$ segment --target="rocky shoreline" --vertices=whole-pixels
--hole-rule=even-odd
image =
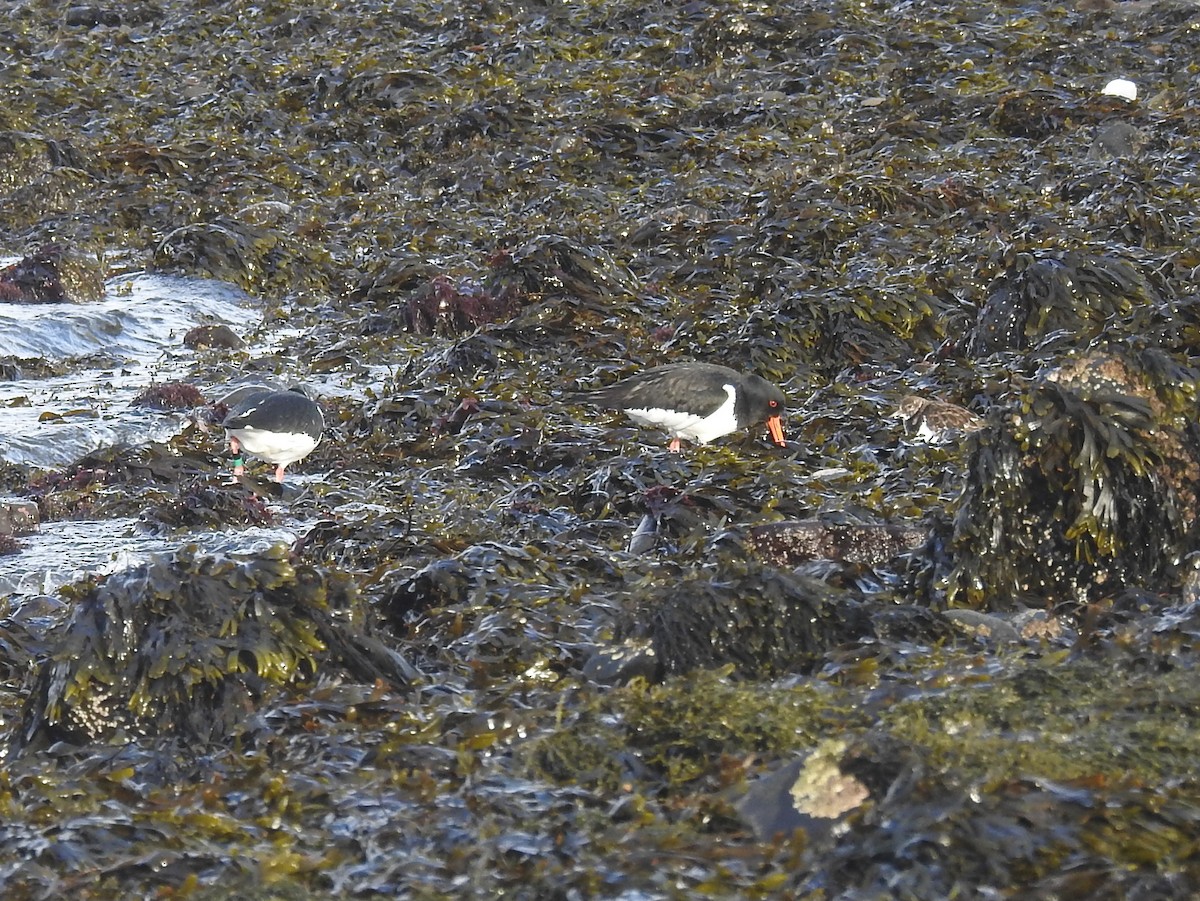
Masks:
[[[968,7],[879,3],[500,6],[153,2],[69,8],[35,0],[10,4],[0,119],[1,304],[95,304],[115,276],[147,271],[227,282],[255,299],[247,321],[161,336],[189,376],[165,385],[148,376],[139,411],[179,415],[244,375],[313,387],[327,429],[282,488],[260,471],[232,485],[219,436],[182,426],[170,438],[103,447],[64,467],[0,464],[1,539],[35,511],[43,523],[132,519],[176,550],[48,592],[0,598],[0,893],[7,897],[410,898],[941,897],[1190,898],[1200,891],[1196,707],[1200,334],[1195,59],[1200,7],[1184,2]],[[693,358],[758,373],[785,391],[787,446],[749,429],[674,455],[657,434],[573,398],[655,364]],[[909,395],[966,407],[972,429],[930,444],[893,414]],[[233,552],[196,537],[287,524],[296,542]],[[95,361],[27,359],[0,348],[0,378],[40,378]],[[1137,87],[1132,100],[1103,90],[1117,76]]]

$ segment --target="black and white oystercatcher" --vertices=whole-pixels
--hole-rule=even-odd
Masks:
[[[784,397],[780,389],[757,375],[739,373],[732,369],[715,364],[684,362],[655,367],[603,389],[585,395],[585,400],[603,407],[622,411],[637,423],[664,429],[671,436],[670,449],[678,452],[681,439],[704,443],[758,422],[765,422],[774,442],[781,447],[785,444],[781,419],[784,409]]]
[[[240,397],[221,422],[229,439],[231,450],[235,454],[234,475],[241,476],[244,472],[243,451],[276,465],[275,480],[280,483],[284,482],[285,467],[304,458],[318,445],[324,429],[324,421],[319,405],[298,389],[284,391],[252,391]]]

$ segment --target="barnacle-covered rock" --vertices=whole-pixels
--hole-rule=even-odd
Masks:
[[[1200,498],[1200,448],[1194,419],[1199,372],[1156,350],[1088,352],[1050,371],[1021,398],[1020,405],[1005,416],[992,416],[972,450],[966,487],[953,529],[952,551],[957,562],[948,584],[952,604],[1002,609],[1019,600],[1047,605],[1107,598],[1131,583],[1151,590],[1177,587],[1184,556],[1198,548],[1197,503]]]
[[[338,573],[292,564],[284,547],[278,546],[264,554],[246,557],[202,556],[187,548],[114,575],[100,583],[84,586],[50,653],[38,667],[11,747],[17,752],[58,738],[73,741],[102,740],[120,732],[133,736],[172,736],[202,742],[230,736],[268,688],[302,682],[331,669],[368,682],[383,679],[401,685],[412,673],[399,657],[333,616],[356,608],[358,601],[352,582]]]
[[[778,565],[791,566],[814,559],[827,559],[875,566],[925,541],[926,530],[915,525],[894,523],[830,522],[820,519],[808,519],[765,524],[752,528],[748,534],[748,544],[762,557]]]

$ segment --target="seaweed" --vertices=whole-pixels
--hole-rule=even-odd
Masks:
[[[241,558],[187,551],[45,595],[0,599],[0,723],[33,731],[33,747],[0,759],[0,892],[6,896],[393,897],[1193,897],[1200,883],[1195,844],[1196,352],[1200,342],[1194,59],[1200,46],[1194,5],[795,3],[477,5],[166,0],[68,8],[27,0],[0,23],[0,241],[7,265],[59,246],[84,291],[57,269],[67,299],[98,297],[106,275],[148,268],[235,282],[252,296],[243,346],[209,331],[167,351],[197,385],[234,376],[316,379],[329,388],[328,429],[299,494],[223,485],[214,440],[189,428],[166,444],[103,449],[53,474],[0,466],[4,491],[36,499],[46,519],[129,517],[181,548],[273,519],[299,534],[293,548]],[[748,435],[670,457],[625,423],[575,407],[572,394],[633,368],[699,358],[758,372],[787,393],[790,445],[777,450]],[[778,836],[743,812],[802,761],[815,763],[804,789],[847,787],[839,816],[787,822]],[[888,417],[906,395],[948,398],[983,416],[985,428],[944,445],[920,442]],[[56,376],[71,364],[4,358],[0,373],[13,380]],[[1117,75],[1138,83],[1134,101],[1101,94]],[[202,660],[209,671],[190,694],[177,677]],[[798,534],[801,553],[770,551],[776,533]]]
[[[1194,507],[1200,485],[1200,461],[1188,411],[1196,392],[1197,372],[1153,351],[1126,353],[1116,348],[1083,354],[1049,370],[1007,413],[994,412],[971,453],[967,481],[954,526],[953,549],[958,562],[947,594],[951,603],[1002,608],[1017,602],[1068,606],[1114,598],[1113,593],[1132,583],[1158,592],[1177,588],[1183,573],[1178,566],[1197,540]]]
[[[240,726],[245,710],[269,687],[313,680],[325,663],[346,668],[362,678],[367,673],[405,683],[409,674],[393,655],[367,649],[330,616],[330,610],[354,605],[353,587],[342,579],[289,563],[284,547],[272,551],[244,561],[200,556],[189,550],[125,571],[93,586],[82,586],[70,616],[34,675],[20,725],[11,736],[11,753],[21,754],[55,739],[80,742],[112,739],[115,735],[172,737],[200,745],[228,740]]]

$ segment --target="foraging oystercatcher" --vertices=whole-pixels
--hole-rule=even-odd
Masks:
[[[755,374],[744,374],[720,365],[692,362],[659,365],[608,387],[584,395],[583,399],[603,407],[622,411],[637,423],[662,428],[671,436],[670,450],[679,451],[681,438],[704,444],[753,423],[765,421],[774,443],[785,446],[781,419],[784,409],[784,397],[780,389]]]
[[[278,391],[263,389],[250,391],[240,396],[220,424],[225,430],[235,457],[233,474],[240,477],[244,472],[244,461],[241,456],[242,450],[276,465],[275,481],[284,482],[285,467],[307,456],[319,444],[324,428],[324,419],[319,405],[297,389]]]
[[[980,430],[986,425],[983,419],[965,408],[948,402],[912,395],[902,398],[892,418],[902,420],[909,428],[916,427],[918,439],[939,443],[947,441],[958,435]]]

